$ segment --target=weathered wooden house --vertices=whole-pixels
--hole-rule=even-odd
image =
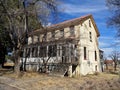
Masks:
[[[43,29],[38,29],[33,32],[34,33],[29,34],[28,43],[28,45],[24,46],[24,51],[22,61],[22,63],[24,63],[22,67],[25,67],[26,65],[26,69],[29,70],[43,71],[43,66],[45,65],[46,70],[51,73],[61,73],[61,74],[70,76],[70,77],[74,75],[81,75],[92,74],[95,72],[100,72],[101,70],[100,62],[99,51],[98,38],[100,35],[92,15],[88,15],[77,18],[71,20],[65,21],[61,23],[53,25],[46,27]]]

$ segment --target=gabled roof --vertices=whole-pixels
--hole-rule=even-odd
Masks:
[[[86,20],[90,18],[94,27],[98,37],[99,35],[100,37],[100,34],[94,20],[91,14],[89,15],[88,15],[77,18],[69,20],[56,24],[46,27],[43,31],[43,29],[40,30],[40,29],[34,31],[34,34],[42,33],[50,31],[64,29],[62,28],[68,27],[73,25],[77,25],[81,23],[81,24]]]

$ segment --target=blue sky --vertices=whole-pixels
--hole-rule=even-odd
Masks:
[[[62,21],[71,19],[75,18],[88,14],[92,14],[94,19],[95,19],[95,21],[97,25],[98,29],[100,33],[99,41],[99,45],[100,49],[104,50],[104,52],[106,55],[107,57],[111,52],[111,51],[115,49],[115,48],[120,49],[119,47],[120,45],[116,45],[115,47],[115,44],[119,42],[116,38],[116,32],[115,28],[111,27],[108,28],[107,24],[106,23],[108,19],[111,15],[111,13],[106,6],[106,4],[105,0],[63,0],[63,3],[61,5],[61,13],[59,14],[60,22],[62,22]]]

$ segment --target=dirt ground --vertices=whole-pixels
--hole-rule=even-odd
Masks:
[[[68,77],[62,77],[50,76],[46,74],[43,74],[31,72],[22,72],[21,76],[19,78],[12,72],[8,71],[7,73],[1,74],[0,79],[0,90],[120,90],[120,83],[119,76],[117,74],[101,73],[95,75],[91,75],[75,77],[70,78]],[[14,89],[9,89],[12,88]]]

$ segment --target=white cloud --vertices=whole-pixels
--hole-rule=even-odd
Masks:
[[[69,4],[64,4],[61,6],[65,8],[64,12],[68,14],[81,13],[89,13],[102,11],[107,9],[105,6],[101,5],[101,6],[97,4],[95,7],[95,5],[93,6],[87,5],[89,6],[83,5],[85,6],[81,5]]]
[[[99,46],[101,47],[105,47],[109,46],[109,44],[104,42],[99,42]]]
[[[100,37],[99,44],[100,49],[103,50],[106,56],[107,58],[109,54],[110,55],[111,52],[116,49],[116,50],[120,50],[120,41],[112,37],[102,36],[104,37]]]
[[[113,37],[105,36],[101,36],[99,39],[103,41],[104,40],[113,40]]]

